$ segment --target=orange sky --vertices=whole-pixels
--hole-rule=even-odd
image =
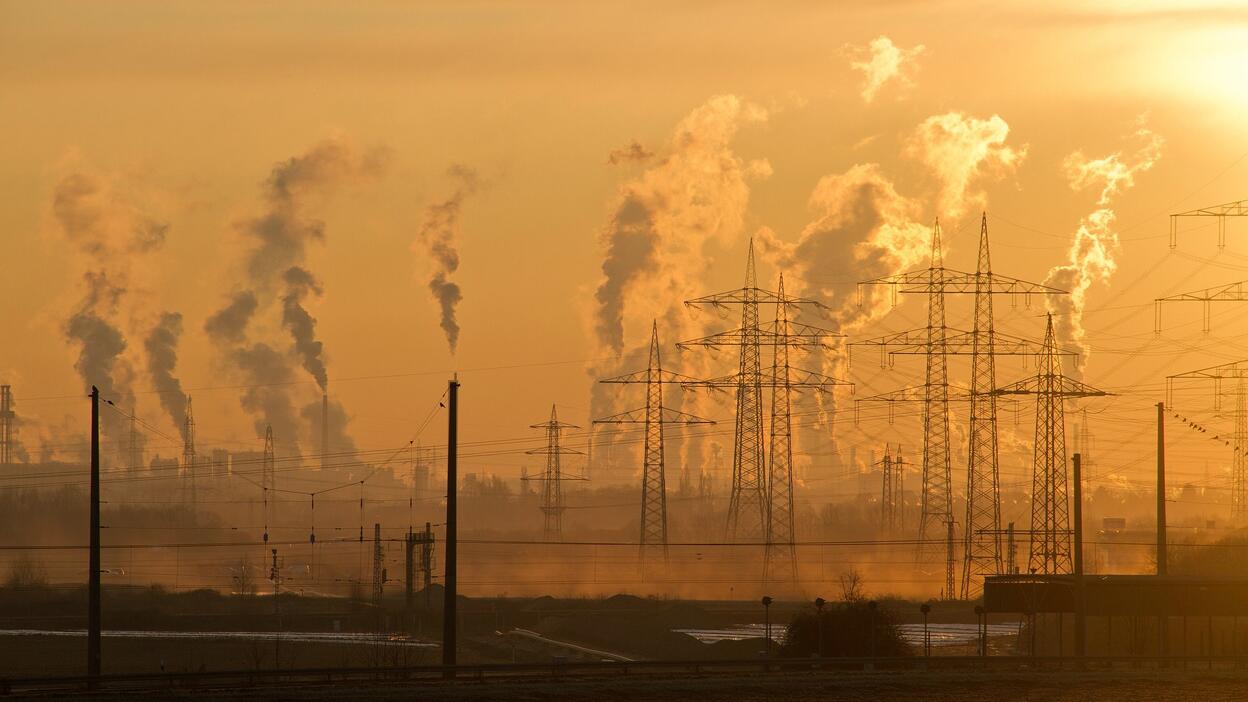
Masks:
[[[330,141],[361,157],[378,149],[386,166],[309,193],[302,212],[324,222],[324,240],[309,243],[305,264],[323,283],[324,295],[308,303],[326,354],[331,391],[352,417],[349,432],[362,449],[398,447],[414,435],[455,368],[463,379],[465,441],[524,438],[555,402],[566,419],[583,424],[590,410],[587,362],[612,355],[595,334],[595,292],[601,284],[606,231],[625,189],[640,188],[667,205],[676,262],[653,285],[625,291],[624,345],[644,344],[650,316],[669,313],[680,292],[722,290],[738,283],[749,235],[793,245],[826,203],[814,196],[821,180],[873,162],[922,224],[943,217],[949,266],[972,268],[979,208],[989,209],[996,271],[1038,282],[1062,262],[1081,219],[1096,210],[1100,184],[1075,191],[1068,178],[1072,153],[1091,161],[1117,154],[1129,167],[1147,145],[1139,126],[1160,138],[1156,162],[1113,196],[1116,272],[1087,289],[1088,382],[1123,394],[1093,407],[1103,470],[1142,480],[1151,444],[1135,430],[1149,421],[1165,374],[1243,358],[1248,308],[1220,307],[1212,335],[1202,336],[1198,309],[1168,308],[1165,334],[1153,336],[1152,298],[1240,279],[1248,225],[1232,222],[1228,249],[1219,254],[1208,225],[1185,234],[1177,254],[1166,248],[1167,213],[1245,198],[1248,10],[1173,2],[1104,4],[1095,12],[1047,3],[795,3],[577,5],[565,3],[329,3],[0,2],[0,132],[8,136],[0,166],[0,229],[6,261],[0,375],[15,388],[28,446],[61,427],[85,424],[86,403],[62,398],[83,388],[63,326],[82,296],[80,277],[91,266],[68,240],[53,208],[57,186],[72,174],[86,174],[105,186],[109,208],[169,225],[163,247],[127,258],[127,293],[116,314],[134,368],[144,368],[143,337],[160,311],[184,315],[177,373],[194,396],[201,443],[257,447],[252,419],[239,408],[239,377],[205,336],[203,324],[242,285],[249,243],[238,224],[265,211],[263,184],[275,165]],[[451,356],[426,282],[434,266],[418,237],[428,207],[454,195],[453,163],[474,168],[480,185],[463,199],[457,230],[460,339]],[[929,118],[952,113],[970,121],[999,118],[1009,132],[956,197],[947,193],[960,151],[924,156],[915,131]],[[886,425],[877,413],[861,426],[837,425],[837,440],[864,453],[884,440],[919,443],[913,424]],[[907,51],[900,71],[864,100],[865,72],[854,68],[878,36]],[[922,365],[906,358],[888,375],[857,361],[851,371],[862,395],[913,383]],[[1203,481],[1205,460],[1222,471],[1227,453],[1179,433],[1179,480]],[[855,333],[873,335],[916,325],[924,310],[912,301]],[[1033,337],[1042,333],[1039,309],[1011,311],[1000,301],[1000,328]],[[173,435],[145,374],[135,378],[140,414]],[[687,117],[700,135],[727,128],[707,151],[691,154],[678,133]],[[252,335],[286,350],[289,340],[270,311]],[[472,463],[510,477],[532,459],[519,454]],[[608,154],[636,141],[652,158],[609,165]],[[714,315],[673,322],[672,335],[717,325]],[[1214,423],[1206,394],[1192,391],[1185,407]],[[733,116],[710,119],[717,96],[736,96]],[[315,386],[297,364],[299,404],[315,399]],[[1002,360],[998,380],[1009,383],[1023,372],[1017,362]],[[950,324],[967,325],[968,305],[950,306]],[[1020,452],[1006,481],[1027,479]],[[763,278],[773,280],[775,255],[761,257]],[[804,450],[813,455],[824,440],[810,436]],[[1031,435],[1026,413],[1018,430],[1023,442]],[[178,451],[160,438],[152,444],[169,455]],[[439,421],[421,439],[441,440]],[[960,198],[962,213],[941,212]]]

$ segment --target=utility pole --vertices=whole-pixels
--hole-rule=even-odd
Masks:
[[[384,552],[381,539],[381,528],[379,523],[374,523],[372,591],[372,599],[374,606],[380,608],[382,603],[385,576],[384,561]]]
[[[1074,574],[1076,581],[1075,656],[1082,659],[1086,653],[1086,609],[1083,552],[1082,483],[1082,454],[1074,453],[1072,461],[1074,493]]]
[[[663,385],[697,382],[693,378],[662,369],[657,320],[652,323],[648,365],[645,370],[601,380],[604,384],[644,384],[646,388],[646,403],[644,407],[603,418],[593,420],[593,424],[641,424],[644,429],[644,440],[639,548],[639,558],[643,579],[653,574],[659,562],[666,568],[668,556],[668,533],[665,467],[666,459],[664,437],[666,424],[686,425],[714,424],[709,420],[663,406]]]
[[[1063,375],[1057,347],[1051,313],[1048,317],[1043,353],[1040,358],[1036,375],[996,390],[997,395],[1034,395],[1036,399],[1036,414],[1033,472],[1031,544],[1029,571],[1041,574],[1063,574],[1073,571],[1071,545],[1064,403],[1067,398],[1096,397],[1110,394]]]
[[[93,385],[91,389],[91,420],[90,445],[91,449],[89,511],[90,533],[89,537],[87,671],[90,689],[98,689],[101,670],[101,571],[100,490],[100,458],[99,407],[100,397],[98,388]]]
[[[456,377],[449,382],[448,389],[447,499],[444,589],[442,660],[444,666],[454,666],[456,661],[457,549],[457,500],[458,392],[460,385]],[[446,672],[447,677],[454,677],[453,669]]]
[[[1164,402],[1158,402],[1157,406],[1157,487],[1156,491],[1157,509],[1157,576],[1167,576],[1167,526],[1165,496],[1166,491],[1165,474],[1165,441],[1164,437],[1165,407]]]

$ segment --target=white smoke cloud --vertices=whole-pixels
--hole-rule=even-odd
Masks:
[[[700,335],[700,320],[686,311],[683,301],[707,293],[704,282],[709,260],[705,248],[712,240],[727,245],[743,235],[751,181],[770,176],[771,166],[765,159],[745,160],[732,149],[732,142],[741,127],[767,121],[768,110],[734,95],[719,95],[694,109],[678,123],[666,144],[648,162],[647,170],[621,185],[608,220],[600,236],[604,250],[603,275],[595,292],[592,326],[602,354],[614,357],[612,361],[594,364],[588,371],[594,379],[645,368],[652,321],[657,318],[665,368],[696,375],[707,369],[705,353],[675,354],[670,351],[674,342]],[[590,411],[596,418],[638,405],[636,394],[620,386],[593,384]],[[677,387],[665,391],[664,405],[701,415],[702,395],[681,393]],[[636,465],[619,455],[635,449],[629,445],[613,448],[602,440],[610,433],[600,428],[595,439],[595,459],[612,454],[615,464]],[[700,462],[701,442],[684,442],[685,456],[678,458],[690,465]],[[738,262],[744,276],[744,258]]]
[[[872,102],[883,87],[891,81],[905,87],[912,85],[912,79],[906,74],[914,64],[917,58],[926,48],[922,45],[917,45],[909,49],[903,49],[895,45],[889,37],[881,35],[866,45],[850,47],[851,53],[859,58],[851,62],[851,66],[864,74],[864,82],[861,93],[862,99],[868,103]]]
[[[917,127],[906,147],[907,153],[927,166],[941,182],[938,204],[940,217],[957,218],[970,207],[986,208],[986,194],[973,188],[976,181],[989,176],[1000,177],[1012,173],[1026,157],[1027,146],[1012,147],[1006,145],[1010,126],[996,114],[986,119],[980,119],[955,111],[929,117]]]
[[[601,236],[605,250],[602,278],[595,293],[594,329],[602,349],[618,355],[624,351],[627,336],[637,343],[647,342],[651,319],[659,318],[678,330],[684,325],[683,301],[703,292],[700,287],[707,266],[703,247],[714,238],[726,243],[742,233],[749,193],[749,180],[769,176],[771,166],[762,160],[745,162],[730,146],[740,126],[767,121],[767,111],[732,94],[714,97],[690,113],[677,126],[660,159],[637,178],[622,185],[611,216]]]
[[[1051,268],[1045,281],[1046,285],[1069,291],[1069,295],[1051,295],[1047,301],[1048,310],[1054,314],[1055,332],[1059,343],[1077,351],[1076,372],[1083,373],[1090,351],[1086,343],[1086,331],[1082,323],[1082,317],[1090,287],[1097,282],[1108,284],[1118,265],[1115,259],[1120,247],[1118,234],[1114,229],[1116,215],[1111,206],[1114,197],[1134,185],[1136,175],[1152,168],[1160,157],[1164,139],[1146,127],[1142,118],[1132,137],[1141,144],[1134,153],[1125,156],[1121,150],[1099,158],[1088,158],[1080,150],[1071,154],[1063,161],[1063,170],[1072,189],[1078,191],[1100,188],[1096,209],[1082,219],[1067,254],[1067,263]]]

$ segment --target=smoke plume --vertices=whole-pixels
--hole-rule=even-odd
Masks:
[[[935,174],[942,184],[938,202],[940,217],[958,218],[971,204],[978,209],[986,208],[986,195],[981,191],[972,190],[973,183],[982,177],[991,175],[1002,176],[1011,173],[1026,156],[1028,146],[1010,147],[1005,143],[1009,133],[1009,125],[997,114],[983,120],[958,112],[931,116],[919,125],[907,145],[908,154],[920,160]]]
[[[237,229],[251,245],[245,259],[246,280],[242,290],[235,292],[206,322],[203,329],[216,346],[222,360],[250,387],[241,399],[242,407],[252,415],[258,435],[270,423],[282,442],[295,443],[301,433],[295,398],[295,362],[299,363],[323,390],[328,382],[323,343],[316,338],[316,321],[304,306],[309,295],[324,295],[324,288],[306,266],[308,245],[325,241],[325,224],[310,214],[318,203],[344,184],[370,180],[383,172],[389,154],[383,149],[360,151],[343,138],[330,138],[297,155],[276,164],[261,186],[263,207],[259,214],[236,223]],[[253,321],[270,319],[272,313],[292,339],[290,353],[279,352],[277,340],[266,336],[267,325],[252,326]]]
[[[647,161],[654,156],[654,153],[648,150],[638,142],[634,140],[627,145],[613,150],[608,154],[607,163],[610,165],[617,165],[625,163],[634,162],[641,163]]]
[[[868,103],[872,102],[883,87],[891,81],[905,88],[913,84],[907,73],[915,63],[917,58],[926,48],[922,45],[917,45],[909,49],[902,49],[895,45],[889,37],[881,35],[865,46],[850,46],[851,53],[859,58],[850,63],[854,69],[862,72],[865,78],[861,93],[862,99]]]
[[[1133,186],[1136,175],[1151,169],[1159,158],[1164,139],[1144,126],[1142,122],[1132,137],[1141,143],[1135,153],[1125,157],[1121,151],[1099,158],[1088,158],[1080,150],[1071,154],[1063,161],[1063,170],[1072,189],[1078,191],[1100,187],[1096,209],[1082,219],[1067,254],[1068,262],[1051,268],[1045,281],[1046,285],[1068,291],[1070,295],[1052,295],[1047,300],[1048,310],[1054,314],[1055,332],[1059,343],[1078,352],[1075,372],[1080,373],[1084,370],[1090,351],[1086,343],[1082,317],[1090,287],[1096,282],[1108,284],[1117,268],[1115,257],[1119,250],[1119,239],[1114,227],[1116,216],[1111,204],[1114,196]]]
[[[117,184],[116,179],[81,171],[65,174],[53,189],[52,214],[61,232],[77,253],[77,265],[82,275],[83,293],[64,323],[65,338],[78,350],[75,367],[86,389],[95,384],[105,398],[124,410],[133,411],[136,403],[132,387],[134,373],[130,361],[123,356],[128,346],[120,321],[124,312],[134,314],[135,303],[128,296],[138,284],[138,272],[147,256],[161,247],[167,235],[168,225],[150,216],[135,204],[135,194]],[[104,412],[101,421],[104,433],[119,450],[124,448],[124,434],[119,413]]]
[[[445,334],[450,351],[453,355],[456,350],[460,329],[456,316],[456,307],[462,299],[461,287],[450,279],[459,268],[459,255],[456,244],[462,207],[465,199],[477,192],[481,184],[477,173],[466,166],[455,164],[447,172],[457,183],[453,193],[446,199],[432,204],[427,207],[413,250],[423,250],[433,262],[433,269],[428,284],[429,289],[440,308],[440,325]]]
[[[210,339],[220,343],[237,343],[243,341],[246,337],[246,326],[256,311],[259,302],[252,291],[241,291],[234,294],[224,307],[209,317],[205,323],[204,328]]]
[[[185,427],[187,399],[180,381],[174,374],[177,363],[177,346],[182,330],[182,314],[167,312],[162,314],[158,322],[149,332],[144,342],[147,359],[147,369],[165,411],[172,422],[185,437]]]
[[[596,290],[595,332],[601,347],[617,355],[624,351],[626,327],[642,332],[635,338],[645,344],[652,318],[670,322],[669,329],[681,329],[685,323],[682,301],[699,293],[707,264],[703,247],[714,238],[726,243],[742,233],[749,192],[748,180],[771,174],[767,161],[744,162],[730,147],[740,126],[767,121],[767,111],[732,95],[720,95],[695,109],[678,124],[660,161],[633,180],[622,185],[608,222],[601,235],[605,256],[602,266],[603,277]]]
[[[316,380],[320,389],[324,391],[327,386],[327,372],[322,354],[323,344],[315,338],[316,321],[302,305],[304,298],[310,293],[319,295],[323,292],[320,284],[306,269],[291,266],[284,275],[288,292],[282,297],[283,309],[282,322],[292,336],[295,351],[301,360],[303,366]]]

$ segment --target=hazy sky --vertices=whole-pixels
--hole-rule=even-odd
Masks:
[[[175,375],[194,397],[200,443],[256,447],[255,413],[241,407],[236,349],[262,342],[278,352],[296,413],[319,396],[283,316],[292,288],[285,267],[296,264],[317,279],[298,301],[315,320],[332,394],[351,418],[347,431],[361,449],[397,448],[418,432],[455,368],[463,381],[464,440],[519,439],[557,403],[564,419],[584,424],[590,411],[590,371],[630,369],[612,359],[645,343],[654,316],[665,339],[716,328],[718,317],[684,313],[680,297],[739,285],[748,237],[760,239],[760,276],[769,287],[781,265],[798,288],[839,308],[855,280],[922,262],[922,232],[940,215],[949,266],[972,270],[980,209],[989,210],[995,271],[1040,282],[1065,263],[1082,224],[1095,237],[1074,263],[1086,280],[1086,381],[1122,395],[1089,406],[1102,474],[1141,480],[1151,458],[1146,426],[1166,375],[1246,356],[1248,306],[1215,308],[1213,333],[1201,335],[1199,308],[1167,307],[1163,335],[1154,337],[1152,298],[1242,279],[1248,223],[1230,222],[1227,250],[1218,252],[1211,223],[1187,222],[1176,253],[1167,248],[1168,213],[1242,199],[1248,186],[1248,9],[1181,2],[1071,4],[934,2],[844,3],[601,3],[59,2],[0,2],[0,234],[4,255],[0,376],[14,385],[29,450],[60,427],[85,425],[84,380],[74,368],[81,348],[66,335],[72,317],[87,308],[124,334],[119,374],[136,393],[139,413],[172,437],[177,432],[155,393],[144,342],[163,312],[182,314]],[[864,454],[887,440],[919,445],[913,423],[888,424],[866,409],[861,426],[838,422],[836,440]],[[204,322],[240,291],[254,291],[259,303],[244,340],[233,345],[211,341]],[[1177,480],[1204,481],[1205,462],[1224,471],[1229,451],[1175,427]],[[865,351],[849,371],[861,397],[915,382],[921,360],[907,357],[885,374]],[[439,271],[460,289],[457,351],[451,355],[429,279]],[[277,238],[299,250],[257,265],[266,216],[322,230]],[[924,319],[918,300],[847,329],[857,337],[907,329]],[[1015,310],[999,299],[999,328],[1029,337],[1043,334],[1043,299]],[[84,273],[113,270],[111,300],[89,300]],[[1208,392],[1193,389],[1179,407],[1215,427]],[[512,476],[525,457],[471,458],[471,464]],[[1002,384],[1023,376],[1022,364],[1003,358],[997,368]],[[691,372],[727,372],[723,358],[689,361]],[[967,301],[950,301],[950,324],[969,327]],[[1004,471],[1016,483],[1029,471],[1020,448]],[[805,438],[806,464],[818,466],[823,437]],[[654,251],[639,264],[624,253],[643,239]],[[1023,408],[1017,434],[1030,440],[1030,410]],[[179,450],[158,436],[151,445],[169,456]],[[726,405],[711,402],[702,410],[726,418]],[[441,420],[420,438],[441,441]],[[630,204],[647,215],[641,236]],[[611,304],[621,309],[613,343]],[[874,268],[856,265],[875,250]]]

